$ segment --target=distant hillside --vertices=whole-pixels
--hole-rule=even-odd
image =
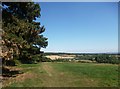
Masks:
[[[64,55],[62,54],[71,55],[97,55],[102,54],[115,55],[119,55],[119,53],[71,53],[59,52],[45,52],[45,55]]]

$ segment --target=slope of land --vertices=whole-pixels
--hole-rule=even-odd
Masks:
[[[53,63],[49,62],[43,62],[45,63],[33,64],[22,64],[17,67],[23,70],[22,71],[25,73],[21,74],[20,74],[15,77],[11,77],[10,79],[6,80],[3,82],[3,86],[16,87],[104,87],[117,87],[118,85],[118,65],[106,64],[87,63],[77,63],[57,62]]]

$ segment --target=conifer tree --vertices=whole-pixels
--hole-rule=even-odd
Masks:
[[[23,62],[31,63],[35,62],[35,61],[40,59],[41,55],[40,54],[40,50],[41,48],[45,48],[47,46],[48,42],[47,43],[47,38],[40,34],[45,31],[45,30],[44,26],[40,26],[40,22],[35,22],[36,18],[39,18],[40,16],[40,9],[41,11],[39,4],[35,4],[34,2],[3,2],[2,5],[2,25],[3,33],[2,38],[4,42],[3,43],[4,46],[6,46],[10,53],[9,53],[14,57],[9,59],[12,59],[17,58]],[[6,57],[5,60],[7,60]]]

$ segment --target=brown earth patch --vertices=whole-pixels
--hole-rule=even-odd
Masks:
[[[27,79],[30,79],[34,77],[35,79],[36,75],[36,74],[28,72],[27,73],[19,74],[18,73],[17,77],[12,77],[2,82],[2,83],[4,87],[10,85],[11,83],[18,82],[22,82]]]

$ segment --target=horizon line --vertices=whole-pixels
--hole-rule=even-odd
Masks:
[[[120,52],[61,52],[49,51],[50,52],[44,51],[44,53],[94,53],[92,54],[97,53],[120,53]]]

